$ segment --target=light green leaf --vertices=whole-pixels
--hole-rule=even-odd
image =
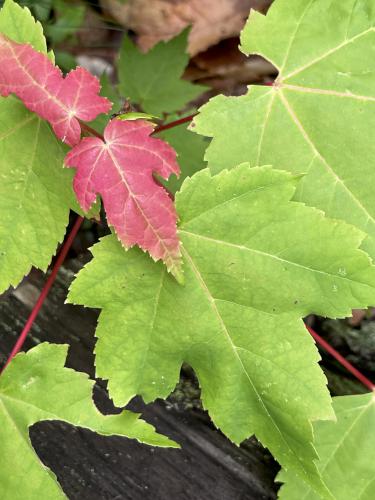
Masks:
[[[173,193],[179,190],[185,178],[190,177],[196,172],[206,167],[204,159],[204,153],[208,145],[208,139],[195,134],[188,130],[186,123],[164,131],[157,135],[170,144],[174,148],[178,155],[177,159],[181,171],[179,179],[173,174],[168,181],[162,180],[163,184]],[[169,117],[169,122],[180,118],[176,115]]]
[[[375,258],[375,198],[373,194],[375,179],[374,161],[375,143],[373,136],[375,125],[375,67],[373,63],[375,56],[375,3],[371,0],[275,0],[266,17],[253,11],[242,34],[242,50],[248,54],[259,54],[272,62],[280,72],[273,87],[251,87],[247,96],[226,98],[220,95],[202,108],[201,113],[195,121],[197,132],[214,138],[206,156],[213,173],[248,160],[252,165],[271,164],[294,173],[307,173],[296,192],[296,199],[324,210],[328,216],[342,219],[358,227],[370,235],[363,247]]]
[[[75,200],[72,188],[72,172],[62,168],[66,148],[59,143],[48,124],[26,109],[21,102],[12,97],[0,99],[0,271],[0,293],[11,285],[16,286],[25,274],[29,272],[33,265],[45,271],[57,246],[63,238],[68,221],[70,207],[75,207]]]
[[[1,500],[32,500],[65,498],[53,473],[40,462],[31,444],[28,431],[30,426],[38,422],[48,420],[60,420],[95,431],[103,435],[116,435],[129,437],[156,446],[177,446],[166,437],[157,434],[152,426],[139,419],[139,415],[126,411],[116,415],[103,416],[95,407],[92,400],[92,391],[94,382],[89,380],[87,375],[64,367],[68,346],[43,343],[25,353],[18,354],[0,377],[0,431],[1,451],[3,459],[0,470]]]
[[[159,116],[163,114],[180,110],[188,103],[205,91],[207,87],[196,85],[181,79],[184,70],[188,63],[189,58],[186,52],[188,31],[186,30],[168,42],[162,42],[158,44],[146,54],[142,54],[126,35],[121,49],[118,67],[119,79],[120,83],[119,87],[122,95],[140,106],[143,111]]]
[[[42,25],[34,19],[27,7],[22,8],[22,7],[12,0],[5,0],[4,4],[0,12],[0,33],[4,34],[13,40],[19,43],[29,43],[37,50],[44,53],[47,53],[46,41],[44,37]]]
[[[182,361],[189,363],[197,373],[202,389],[203,402],[214,422],[229,438],[238,443],[253,433],[268,447],[280,463],[293,470],[325,495],[313,463],[315,456],[310,420],[332,418],[329,395],[325,387],[325,379],[317,364],[319,357],[312,340],[300,318],[311,312],[324,315],[346,316],[353,307],[375,302],[375,268],[365,253],[357,249],[363,236],[361,232],[341,222],[325,219],[321,212],[290,200],[294,193],[297,180],[289,174],[266,167],[256,168],[243,165],[212,178],[207,168],[186,181],[176,199],[181,222],[179,232],[183,245],[185,286],[180,286],[169,277],[162,265],[154,264],[142,252],[135,250],[124,253],[115,236],[106,237],[93,248],[94,259],[78,276],[71,287],[69,298],[71,302],[102,309],[97,331],[96,362],[98,377],[109,378],[109,392],[117,404],[124,404],[138,393],[147,401],[167,396],[176,384]]]
[[[26,109],[15,97],[0,98],[0,290],[0,294],[11,285],[16,286],[33,265],[45,271],[56,250],[58,243],[62,241],[68,221],[70,207],[79,212],[72,187],[73,172],[62,168],[66,149],[56,138],[48,124]],[[46,46],[40,22],[35,22],[27,8],[22,8],[11,0],[7,0],[0,12],[0,31],[19,42],[31,42],[36,49],[46,53]]]
[[[124,121],[125,120],[132,120],[130,121],[141,119],[147,120],[152,122],[153,120],[157,118],[153,115],[141,112],[126,112],[128,113],[123,113],[117,116],[116,118]]]
[[[317,450],[320,456],[318,468],[324,480],[336,500],[373,500],[375,493],[375,397],[373,393],[364,395],[348,396],[334,398],[333,403],[338,422],[315,422],[314,427]],[[319,496],[306,484],[290,472],[283,471],[278,475],[279,480],[286,483],[280,490],[279,499],[284,500],[320,500]]]

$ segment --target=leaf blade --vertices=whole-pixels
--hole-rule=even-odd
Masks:
[[[346,314],[356,300],[373,301],[375,282],[374,268],[365,253],[358,249],[364,234],[343,223],[325,219],[321,212],[291,201],[297,181],[292,175],[266,167],[256,168],[242,165],[213,177],[205,170],[186,180],[176,200],[181,219],[180,228],[186,283],[182,288],[168,278],[161,265],[154,265],[137,251],[123,253],[113,237],[105,238],[93,248],[94,260],[78,275],[69,292],[69,301],[102,309],[97,331],[96,362],[98,375],[109,380],[109,390],[114,400],[123,403],[138,393],[147,401],[167,396],[177,382],[180,366],[184,360],[196,371],[202,387],[203,402],[215,423],[236,443],[254,432],[279,460],[297,472],[328,498],[329,494],[322,485],[313,463],[315,456],[311,420],[332,417],[324,376],[317,366],[318,356],[312,340],[303,327],[301,317],[314,310],[324,314]],[[247,257],[249,245],[274,256]],[[273,258],[281,255],[298,266],[284,268]],[[302,278],[300,265],[306,266],[302,273],[312,273],[312,279]],[[318,245],[331,240],[324,252]],[[343,246],[351,249],[344,257],[341,253]],[[337,280],[338,290],[332,294],[332,286]],[[264,258],[273,262],[268,270]],[[290,380],[296,380],[296,387],[290,388]],[[345,262],[346,276],[341,274]],[[224,251],[219,240],[226,242]]]
[[[214,137],[205,157],[215,172],[247,160],[253,165],[272,164],[291,172],[307,173],[296,194],[296,199],[326,211],[328,216],[341,219],[358,227],[369,235],[362,246],[371,256],[375,257],[375,207],[371,190],[373,175],[372,157],[375,152],[372,137],[375,104],[373,86],[375,74],[371,65],[375,17],[374,7],[366,0],[356,2],[348,0],[327,7],[321,0],[308,2],[276,0],[265,17],[253,11],[242,34],[242,49],[246,54],[257,53],[271,61],[280,71],[273,88],[250,87],[248,95],[237,98],[216,98],[201,109],[201,113],[195,120],[197,132]],[[324,23],[318,22],[322,8],[326,14]]]
[[[89,121],[95,119],[98,114],[107,112],[112,104],[105,98],[98,95],[100,89],[99,80],[83,68],[78,68],[72,71],[64,78],[59,68],[55,66],[46,55],[33,49],[31,45],[14,42],[4,34],[0,34],[0,58],[2,70],[0,74],[0,94],[5,97],[12,93],[16,95],[22,100],[26,107],[50,123],[56,135],[64,142],[72,146],[79,141],[81,133],[79,119]]]
[[[104,142],[98,138],[85,138],[67,154],[65,165],[77,169],[74,181],[74,188],[82,208],[88,210],[99,192],[102,196],[108,219],[125,248],[129,248],[136,244],[149,253],[156,260],[162,259],[177,279],[182,279],[179,243],[176,227],[177,215],[172,201],[165,190],[153,179],[153,172],[166,179],[173,173],[178,174],[179,168],[175,160],[176,155],[172,148],[161,140],[150,137],[154,128],[152,124],[144,120],[124,121],[114,119],[107,126],[104,132]]]
[[[186,104],[194,99],[208,88],[200,85],[195,85],[181,79],[182,74],[188,63],[189,58],[186,52],[188,30],[186,30],[168,42],[162,42],[158,44],[146,54],[142,54],[131,41],[128,37],[124,37],[118,67],[121,93],[135,103],[141,106],[144,111],[153,114],[160,116],[164,113],[176,112],[184,108]]]
[[[374,401],[373,394],[337,397],[333,401],[337,422],[317,422],[314,427],[316,435],[317,447],[320,457],[318,467],[326,483],[332,492],[335,498],[344,500],[369,499],[373,496],[374,470],[372,463],[369,459],[373,453],[374,443],[373,429],[375,420]],[[317,500],[319,497],[305,484],[290,473],[281,471],[277,479],[284,483],[279,494],[280,500],[289,499]]]
[[[31,444],[28,434],[29,427],[38,421],[59,420],[95,431],[103,435],[116,435],[128,437],[157,446],[175,446],[175,443],[156,433],[153,427],[139,419],[139,415],[126,411],[116,415],[103,416],[95,407],[92,400],[92,391],[94,382],[89,380],[87,375],[64,367],[68,346],[43,343],[25,353],[18,354],[2,375],[0,382],[0,413],[2,422],[1,437],[3,452],[8,458],[0,472],[3,498],[26,498],[35,499],[48,494],[48,498],[65,498],[53,474],[41,464]]]

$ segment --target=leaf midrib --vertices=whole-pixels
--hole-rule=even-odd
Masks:
[[[350,92],[342,92],[329,89],[324,89],[312,87],[308,87],[299,85],[295,85],[284,83],[280,83],[277,87],[281,89],[285,89],[297,92],[306,93],[310,93],[320,95],[324,95],[334,97],[354,99],[365,101],[369,101],[371,102],[375,101],[375,97],[371,96],[361,95]]]
[[[348,39],[345,39],[343,42],[322,54],[320,56],[297,68],[282,78],[283,82],[284,81],[293,77],[319,62],[328,57],[347,45],[368,34],[375,31],[375,28],[372,26],[366,30]]]
[[[50,100],[54,102],[68,114],[69,114],[69,108],[53,94],[49,92],[47,88],[42,86],[27,69],[21,62],[11,43],[6,40],[6,42],[12,53],[14,58],[15,58],[23,72],[27,75],[34,85],[40,89],[45,95],[47,95]]]
[[[129,183],[127,181],[126,176],[117,160],[115,155],[108,146],[107,150],[112,162],[128,192],[129,196],[131,197],[144,220],[155,236],[163,248],[165,252],[166,257],[165,261],[168,269],[172,270],[177,267],[178,263],[176,263],[172,253],[167,246],[164,239],[160,236],[158,230],[154,227],[142,208],[136,196],[130,187]],[[143,148],[137,147],[137,149],[145,149]],[[130,146],[133,147],[133,145]]]
[[[289,260],[284,259],[276,255],[272,254],[246,246],[228,242],[224,240],[220,240],[189,231],[184,230],[180,230],[180,233],[184,233],[190,236],[211,242],[220,245],[222,245],[238,249],[242,251],[246,251],[260,255],[261,255],[267,258],[271,258],[296,267],[301,268],[310,272],[317,273],[337,279],[349,281],[351,283],[355,283],[370,287],[367,283],[363,283],[359,281],[355,281],[349,278],[317,269],[306,266]]]
[[[211,307],[217,317],[223,332],[232,350],[255,393],[266,415],[270,420],[276,431],[279,435],[281,439],[292,454],[297,460],[306,476],[309,477],[309,474],[300,458],[290,446],[276,422],[270,413],[260,393],[257,389],[244,365],[235,345],[233,342],[224,322],[216,305],[215,300],[210,291],[193,259],[187,251],[185,247],[182,247],[182,253],[189,262],[192,270],[195,275],[200,286],[206,296]]]
[[[289,115],[297,127],[301,134],[305,142],[310,148],[316,157],[319,158],[326,168],[343,187],[360,209],[364,212],[368,219],[375,223],[375,218],[370,214],[366,208],[348,187],[344,182],[338,175],[332,166],[331,166],[312,140],[303,126],[296,113],[285,96],[281,89],[278,93],[280,99],[286,111]]]
[[[223,201],[216,203],[212,206],[206,209],[202,210],[191,218],[190,219],[186,219],[182,217],[182,219],[179,231],[183,231],[183,227],[198,219],[207,214],[215,210],[219,207],[221,208],[250,194],[257,192],[263,191],[274,188],[281,185],[285,185],[291,182],[293,178],[291,175],[277,182],[274,182],[260,186],[252,187],[248,189],[244,192],[238,195],[233,195],[228,199],[224,199]],[[287,172],[282,172],[285,174]]]

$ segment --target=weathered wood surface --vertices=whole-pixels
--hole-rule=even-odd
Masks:
[[[142,412],[145,419],[153,424],[156,428],[181,444],[182,450],[152,448],[124,438],[99,436],[89,431],[58,422],[44,422],[36,425],[30,431],[32,442],[41,460],[53,470],[69,499],[74,500],[96,499],[127,500],[242,500],[275,499],[277,488],[273,481],[278,468],[270,455],[253,438],[238,448],[229,441],[211,425],[205,412],[198,409],[187,409],[173,400],[169,402],[158,401],[146,407],[140,400],[133,401],[129,407]],[[79,264],[75,262],[69,264],[70,269],[62,270],[38,318],[26,343],[27,348],[47,339],[52,342],[71,344],[67,365],[93,375],[93,359],[94,333],[97,315],[95,311],[64,304],[67,286]],[[43,276],[36,271],[15,290],[0,297],[0,364],[2,365],[21,330],[44,281]],[[116,412],[107,396],[103,383],[96,385],[94,397],[96,404],[103,413]]]

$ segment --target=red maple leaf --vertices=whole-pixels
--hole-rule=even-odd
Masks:
[[[98,79],[82,68],[78,68],[72,71],[64,78],[59,68],[53,64],[47,56],[35,50],[28,44],[18,44],[0,33],[0,94],[5,97],[12,93],[18,96],[23,102],[27,108],[36,113],[51,124],[56,135],[65,142],[72,146],[80,141],[81,129],[78,119],[89,121],[95,119],[98,114],[108,112],[111,107],[111,103],[106,98],[99,96],[100,86]]]
[[[68,153],[65,160],[66,165],[77,169],[74,181],[74,189],[82,209],[87,211],[95,201],[97,193],[101,195],[109,224],[113,226],[120,240],[127,249],[136,244],[150,253],[154,260],[162,259],[168,268],[179,280],[182,278],[180,249],[176,226],[177,216],[173,202],[164,188],[156,182],[153,175],[155,173],[167,180],[173,172],[178,175],[180,171],[176,159],[176,152],[164,141],[149,136],[153,131],[153,125],[145,120],[125,121],[114,119],[107,126],[104,132],[104,141],[96,137],[85,138]]]

